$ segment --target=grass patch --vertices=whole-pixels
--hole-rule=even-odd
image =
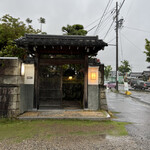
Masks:
[[[118,136],[126,135],[128,134],[124,126],[128,124],[127,123],[111,121],[91,121],[71,120],[36,120],[28,121],[18,120],[0,119],[0,140],[10,140],[16,142],[20,142],[25,139],[32,138],[36,137],[44,139],[50,139],[51,137],[58,136],[73,136],[75,135],[80,136],[85,135],[83,136],[95,135],[106,134]]]

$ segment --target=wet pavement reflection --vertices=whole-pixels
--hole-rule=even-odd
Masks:
[[[132,98],[129,96],[124,95],[112,92],[109,90],[108,89],[106,93],[107,97],[107,101],[109,110],[113,112],[120,112],[115,114],[115,116],[118,118],[114,120],[118,121],[131,122],[132,124],[127,125],[127,129],[130,135],[139,139],[141,139],[146,140],[144,139],[150,140],[150,106],[139,102],[133,98]],[[149,95],[148,94],[144,92],[144,93],[141,92],[136,95],[139,97],[143,98],[145,97],[141,95],[143,94],[144,95],[146,94],[145,98],[148,100]],[[136,94],[135,92],[134,94]]]

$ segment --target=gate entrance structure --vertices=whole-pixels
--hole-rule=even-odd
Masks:
[[[30,57],[32,57],[35,61],[35,69],[34,100],[34,107],[38,109],[41,108],[46,107],[50,108],[51,107],[62,107],[62,65],[83,65],[82,71],[84,75],[83,92],[83,108],[88,108],[88,56],[96,56],[98,51],[104,49],[104,47],[108,45],[107,44],[101,40],[98,39],[98,36],[82,36],[60,35],[48,35],[30,34],[26,34],[25,36],[21,38],[16,40],[16,44],[20,47],[25,48]]]

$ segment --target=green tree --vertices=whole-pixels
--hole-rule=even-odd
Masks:
[[[128,73],[130,70],[131,72],[131,66],[130,66],[128,61],[126,60],[120,62],[123,64],[119,66],[118,70],[125,76],[127,72]]]
[[[46,22],[45,18],[40,17],[38,20],[41,25],[40,27],[41,33],[42,31],[42,24],[45,24]]]
[[[63,31],[65,35],[86,35],[87,33],[86,29],[85,31],[83,25],[77,24],[74,25],[70,26],[72,25],[67,25],[67,27],[63,26],[62,29],[62,33]]]
[[[104,66],[104,73],[106,80],[107,80],[110,74],[110,72],[112,69],[111,65],[107,65],[109,66]]]
[[[146,51],[143,52],[146,54],[147,57],[146,60],[148,62],[150,62],[150,40],[149,42],[146,38],[145,40],[146,42],[145,47]]]
[[[22,21],[20,21],[20,18],[15,18],[7,14],[0,18],[1,21],[0,26],[0,57],[10,56],[13,57],[18,57],[23,59],[25,57],[26,53],[27,52],[23,49],[19,48],[15,45],[14,40],[20,38],[22,35],[23,37],[25,33],[39,33],[40,31],[41,30],[36,30],[31,27],[33,26],[26,26],[26,24]]]

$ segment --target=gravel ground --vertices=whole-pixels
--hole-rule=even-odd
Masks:
[[[18,143],[10,142],[9,140],[1,142],[0,143],[0,150],[149,150],[150,148],[150,141],[145,141],[139,140],[141,141],[134,141],[136,140],[129,136],[113,137],[114,136],[97,135],[93,135],[91,136],[73,136],[53,137],[48,140],[44,139],[39,139],[35,138],[33,139],[29,139],[25,140],[20,143]]]

